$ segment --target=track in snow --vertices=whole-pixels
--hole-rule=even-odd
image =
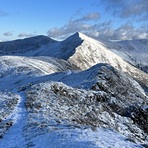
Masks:
[[[17,147],[15,148],[24,147],[25,144],[26,146],[25,137],[23,137],[23,129],[26,123],[27,112],[26,111],[25,106],[24,108],[25,97],[23,93],[24,92],[20,93],[19,92],[20,98],[20,99],[18,103],[18,104],[13,112],[8,118],[13,120],[13,124],[0,141],[0,147],[3,148],[12,148]]]

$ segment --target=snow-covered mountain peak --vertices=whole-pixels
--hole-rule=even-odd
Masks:
[[[75,33],[66,39],[66,41],[68,40],[79,41],[77,40],[84,41],[90,41],[95,40],[91,38],[84,34],[80,32],[77,32]]]
[[[74,33],[80,37],[78,38],[82,38],[80,39],[86,40],[90,38],[84,34],[80,32],[79,32]]]
[[[82,41],[84,39],[82,38],[81,37],[81,36],[79,32],[77,32],[75,33],[70,36],[65,40],[64,41],[64,42],[75,41]]]

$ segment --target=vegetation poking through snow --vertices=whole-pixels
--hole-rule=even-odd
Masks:
[[[118,112],[117,108],[119,109],[122,107],[118,104],[113,103],[118,102],[118,98],[113,97],[109,94],[103,91],[98,91],[86,90],[78,89],[67,86],[62,83],[53,82],[51,83],[43,83],[34,85],[31,89],[27,91],[26,96],[27,96],[26,107],[30,115],[28,118],[30,125],[28,127],[35,125],[30,129],[33,129],[33,133],[46,131],[47,133],[49,127],[53,124],[53,126],[67,123],[68,124],[76,126],[89,126],[93,128],[101,127],[108,128],[112,127],[116,131],[117,131],[131,139],[136,142],[143,142],[147,139],[147,134],[136,124],[134,124],[133,118],[125,116],[126,115],[121,115],[121,111]],[[127,104],[123,102],[122,111],[128,111],[126,110],[131,104],[127,105]],[[42,130],[35,130],[36,127],[43,128]],[[51,124],[51,119],[53,120]],[[135,112],[131,112],[132,114]]]
[[[0,92],[0,138],[3,138],[3,136],[10,127],[12,126],[14,121],[13,122],[13,117],[12,117],[19,100],[20,99],[18,95],[14,93],[7,91],[2,91],[4,92]]]

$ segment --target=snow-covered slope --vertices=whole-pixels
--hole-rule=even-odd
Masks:
[[[0,59],[0,89],[12,88],[14,87],[14,84],[19,84],[20,81],[28,79],[34,77],[38,77],[44,75],[48,75],[52,73],[63,71],[72,70],[76,70],[77,68],[66,61],[59,59],[48,57],[32,57],[14,56],[1,56]]]
[[[124,147],[134,148],[135,147],[142,147],[147,141],[147,116],[148,118],[147,109],[148,102],[144,93],[138,83],[112,67],[105,64],[98,64],[87,70],[80,72],[73,72],[71,71],[54,73],[46,76],[42,75],[39,77],[34,76],[29,79],[27,78],[21,81],[19,81],[17,85],[13,85],[14,89],[10,86],[6,86],[8,91],[1,91],[1,110],[0,118],[1,120],[0,125],[2,130],[0,132],[1,139],[0,140],[0,147],[10,148],[8,147],[40,147],[42,146],[46,148],[59,147],[83,147],[81,148],[90,147],[94,148],[101,147],[105,148],[107,147],[118,148],[120,144]],[[1,82],[0,85],[1,90],[3,89],[3,84]],[[112,137],[108,136],[112,133]],[[8,84],[8,81],[4,82]]]
[[[148,41],[147,39],[143,40],[145,39],[141,40],[143,39],[139,40],[126,41],[118,43],[122,46],[122,52],[127,54],[128,56],[129,58],[130,56],[130,62],[132,63],[139,68],[144,71],[148,73]]]
[[[105,42],[106,46],[107,44],[108,49],[109,49],[127,61],[138,68],[148,73],[148,39],[141,39],[137,40],[129,40],[114,42]]]
[[[78,66],[82,69],[87,69],[92,66],[98,63],[106,63],[110,64],[115,67],[122,70],[122,71],[127,72],[129,67],[131,67],[131,65],[130,65],[126,62],[119,56],[114,53],[106,48],[105,44],[89,37],[88,37],[83,34],[79,33],[77,34],[78,36],[76,37],[82,40],[83,40],[82,44],[76,48],[75,53],[67,59],[71,62]]]
[[[27,52],[24,54],[21,55],[30,56],[48,56],[52,57],[59,58],[66,60],[75,53],[75,50],[80,44],[81,46],[82,40],[83,39],[79,38],[79,33],[76,33],[65,40],[60,42],[50,43],[43,45],[39,48],[38,49],[33,51]]]
[[[24,75],[22,74],[29,75],[45,75],[53,73],[59,71],[65,71],[69,69],[75,69],[68,62],[61,59],[59,59],[48,57],[31,57],[13,56],[1,56],[0,61],[0,69],[1,69],[0,73],[0,77],[4,77],[8,75],[12,76],[13,75],[17,75],[19,74]]]
[[[68,59],[69,62],[79,67],[84,70],[89,68],[94,65],[98,63],[107,63],[124,72],[129,74],[132,77],[136,79],[145,85],[145,86],[147,90],[148,80],[148,74],[147,74],[144,72],[135,67],[118,55],[109,49],[107,45],[100,41],[98,41],[89,37],[85,36],[84,34],[78,33],[73,36],[76,36],[77,34],[77,38],[79,38],[84,41],[75,49],[75,53],[71,56]]]

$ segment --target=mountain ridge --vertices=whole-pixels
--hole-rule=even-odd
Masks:
[[[33,47],[35,49],[29,49],[28,47],[27,51],[21,51],[24,53],[19,53],[15,52],[11,55],[27,56],[31,57],[32,56],[48,56],[52,57],[66,60],[77,67],[78,67],[83,70],[87,69],[94,65],[98,63],[107,63],[127,73],[135,79],[138,80],[145,89],[146,90],[148,90],[148,80],[147,75],[145,72],[141,71],[141,67],[145,67],[142,69],[147,69],[147,65],[143,65],[142,63],[134,63],[129,59],[134,59],[135,58],[135,54],[131,55],[127,54],[127,51],[126,46],[124,47],[117,43],[113,44],[112,42],[107,42],[99,41],[90,37],[87,36],[79,32],[77,32],[64,40],[59,42],[54,41],[44,44],[41,45],[35,44],[35,48]],[[35,38],[39,38],[44,38],[44,36],[39,36]],[[138,49],[136,48],[136,53]],[[144,55],[146,57],[148,54]],[[147,59],[148,58],[144,58],[144,60]],[[144,48],[147,49],[147,47]],[[123,52],[126,51],[125,53]]]
[[[146,45],[147,45],[148,42],[147,39],[143,40],[145,39],[133,40],[127,40],[123,41],[111,42],[103,40],[100,40],[100,41],[96,39],[94,39],[83,34],[84,33],[76,32],[76,33],[72,35],[66,39],[62,41],[60,41],[60,43],[64,42],[63,44],[67,43],[65,42],[70,42],[68,43],[75,41],[73,40],[78,41],[80,41],[89,40],[90,42],[95,40],[96,41],[100,43],[100,44],[113,52],[114,52],[120,56],[121,55],[122,57],[123,58],[128,61],[133,64],[131,60],[130,62],[129,59],[124,58],[125,57],[120,54],[122,53],[120,51],[118,54],[117,50],[121,51],[122,47],[121,43],[132,42],[137,42],[142,43]],[[41,35],[33,37],[17,40],[6,42],[1,42],[0,45],[3,44],[3,43],[7,43],[7,44],[20,41],[23,42],[21,41],[28,40],[26,41],[32,40],[30,41],[32,42],[36,41],[36,42],[31,44],[38,44],[37,41],[38,39],[39,40],[43,41],[44,40],[43,44],[44,43],[47,44],[50,40],[53,43],[59,41],[56,41],[46,36]],[[147,46],[143,48],[146,48],[143,52],[146,51],[146,55],[147,55]],[[0,46],[1,52],[3,51],[4,52],[2,47]],[[17,54],[17,51],[16,51],[12,53],[15,54],[13,55]],[[127,46],[127,48],[129,51],[130,53],[130,47],[129,48]],[[122,52],[124,52],[125,48],[124,50],[124,47]],[[22,51],[24,53],[28,51]],[[40,48],[41,47],[37,47],[36,49]],[[13,47],[10,49],[13,50]],[[9,55],[12,55],[10,52]],[[133,57],[134,60],[136,58],[134,57]],[[147,58],[143,59],[146,60],[147,60]],[[147,64],[147,61],[144,63]],[[47,46],[47,48],[51,48],[49,47]],[[133,48],[134,51],[134,47],[132,47],[131,48]],[[81,44],[76,45],[78,46]],[[6,53],[1,54],[3,55]],[[25,43],[29,44],[27,42]],[[18,51],[20,50],[19,48]],[[137,48],[136,51],[137,53]],[[141,64],[143,63],[138,63]],[[132,56],[130,57],[132,58]],[[142,51],[142,48],[141,49]]]
[[[28,52],[30,50],[35,50],[39,48],[40,46],[44,44],[58,42],[46,36],[40,35],[39,36],[31,37],[23,39],[21,39],[10,41],[4,42],[0,42],[0,55],[14,55],[16,54]]]

